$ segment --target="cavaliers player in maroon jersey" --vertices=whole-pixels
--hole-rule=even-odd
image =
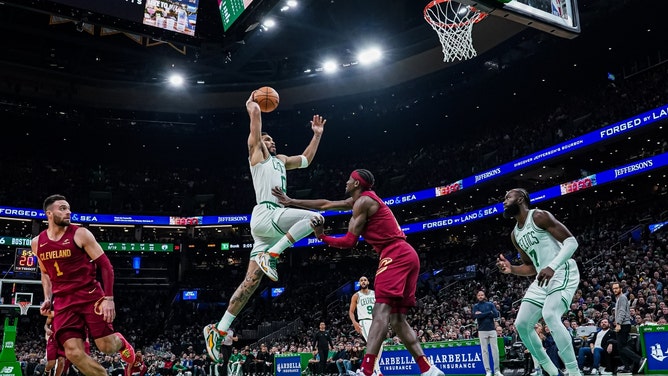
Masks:
[[[70,206],[65,197],[60,195],[51,195],[45,199],[43,208],[48,220],[48,228],[32,239],[31,248],[38,258],[45,300],[39,310],[45,317],[52,308],[54,313],[53,325],[55,338],[59,345],[64,348],[66,357],[86,376],[107,376],[106,370],[84,351],[87,332],[94,341],[98,349],[107,354],[119,353],[126,365],[125,374],[131,376],[131,368],[135,361],[135,353],[133,348],[121,334],[114,331],[112,323],[116,315],[113,292],[114,274],[112,265],[93,235],[88,229],[70,224]],[[96,270],[100,270],[102,284],[96,280]]]
[[[354,248],[361,234],[379,255],[380,259],[374,283],[376,300],[373,310],[373,318],[367,341],[367,351],[358,374],[362,371],[365,376],[372,376],[377,356],[389,324],[415,359],[423,376],[439,376],[445,374],[430,363],[425,356],[414,331],[406,319],[407,311],[416,304],[415,294],[420,265],[419,258],[414,248],[406,241],[406,237],[390,209],[371,189],[375,181],[371,172],[364,169],[358,169],[352,172],[346,183],[345,191],[350,197],[344,200],[332,201],[324,199],[308,200],[290,199],[278,186],[271,191],[279,200],[281,204],[319,210],[328,210],[335,209],[346,210],[353,209],[346,236],[336,238],[323,234],[323,222],[316,218],[312,222],[316,236],[330,246],[338,248]]]
[[[144,360],[141,350],[137,350],[134,364],[133,364],[131,373],[134,374],[139,374],[139,376],[145,376],[148,370],[148,368],[145,363]]]

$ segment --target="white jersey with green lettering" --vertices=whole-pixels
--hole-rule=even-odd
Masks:
[[[556,240],[548,231],[540,228],[533,222],[533,216],[535,209],[530,209],[524,225],[521,229],[516,223],[513,233],[517,244],[531,259],[538,273],[552,262],[561,249],[561,243]],[[566,267],[563,264],[561,268]]]
[[[250,165],[251,174],[256,197],[256,202],[257,204],[269,202],[281,207],[283,206],[278,203],[278,199],[273,195],[271,191],[273,187],[278,186],[282,188],[284,192],[286,188],[286,171],[285,164],[281,160],[274,156],[270,156],[267,159],[255,165]]]
[[[356,310],[358,321],[365,320],[371,320],[372,318],[373,308],[375,304],[376,299],[374,290],[369,289],[367,294],[363,294],[361,290],[356,293],[358,296]]]

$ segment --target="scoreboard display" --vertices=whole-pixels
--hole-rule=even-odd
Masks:
[[[223,23],[224,31],[227,31],[231,26],[248,7],[249,7],[253,0],[218,0],[218,5],[220,10],[221,18]]]
[[[33,253],[31,248],[17,248],[16,251],[14,265],[14,270],[17,272],[27,272],[38,273],[38,265],[37,256]]]
[[[80,0],[53,0],[53,1],[73,7],[134,22],[191,36],[195,35],[198,10],[199,0],[106,0],[102,1]]]

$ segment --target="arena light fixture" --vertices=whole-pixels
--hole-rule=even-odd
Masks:
[[[262,27],[265,31],[270,29],[276,26],[276,21],[272,18],[266,18],[262,23]]]
[[[382,55],[380,48],[376,47],[372,47],[361,51],[358,55],[358,60],[360,64],[365,65],[373,63],[378,61],[381,59]]]
[[[323,70],[327,73],[332,73],[337,71],[338,69],[338,63],[334,60],[327,60],[323,65]]]
[[[184,86],[183,85],[185,81],[184,78],[181,74],[177,73],[173,73],[169,76],[168,80],[171,86],[178,87]]]

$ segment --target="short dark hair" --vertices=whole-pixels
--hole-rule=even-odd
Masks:
[[[365,169],[356,169],[355,171],[369,184],[369,188],[367,189],[371,189],[375,184],[375,179],[373,175],[369,170]]]
[[[530,198],[529,194],[527,190],[523,188],[515,188],[511,190],[517,192],[521,195],[520,196],[524,198],[527,205],[528,207],[530,203]]]
[[[50,206],[56,201],[63,200],[68,200],[62,195],[58,194],[54,194],[49,196],[44,200],[43,205],[43,211],[47,211]]]

